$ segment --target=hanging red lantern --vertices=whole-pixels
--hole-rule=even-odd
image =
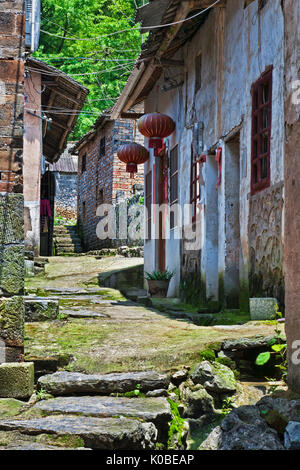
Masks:
[[[135,173],[137,173],[137,165],[145,163],[149,158],[149,153],[147,149],[143,146],[139,144],[135,143],[129,143],[121,146],[117,153],[118,159],[126,164],[126,171],[129,172],[131,177],[133,178]]]
[[[166,115],[159,113],[149,113],[141,117],[138,121],[138,128],[141,134],[149,139],[149,148],[154,148],[154,155],[158,157],[159,151],[157,151],[163,147],[163,139],[167,137],[172,134],[175,129],[175,123],[172,118]]]

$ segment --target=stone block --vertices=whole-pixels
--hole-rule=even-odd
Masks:
[[[276,318],[276,306],[278,302],[276,298],[250,298],[250,312],[251,320],[268,320]]]
[[[286,426],[286,431],[284,437],[284,444],[286,449],[289,450],[300,450],[300,423],[296,422],[290,421],[287,427]]]
[[[59,304],[57,300],[39,299],[25,299],[25,321],[28,322],[46,321],[53,320],[57,319],[59,312]]]
[[[0,294],[11,295],[15,295],[22,294],[24,289],[24,245],[12,245],[4,246],[2,244],[0,252]],[[0,224],[1,226],[2,220]]]
[[[24,221],[23,210],[23,206],[24,202],[22,194],[10,194],[8,195],[0,195],[0,244],[22,244],[24,238],[23,219]],[[1,151],[0,154],[1,157]]]
[[[26,362],[28,363],[5,363],[0,365],[0,398],[28,398],[32,395],[34,387],[34,367],[33,363]]]
[[[0,298],[0,337],[4,340],[7,345],[11,346],[15,346],[22,347],[23,343],[24,327],[24,302],[22,297],[18,296],[15,296],[10,298]]]
[[[22,60],[4,60],[0,62],[0,79],[6,83],[8,83],[15,84],[17,80],[20,84],[23,80],[24,74],[24,61]]]

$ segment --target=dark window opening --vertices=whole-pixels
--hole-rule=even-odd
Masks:
[[[105,156],[106,146],[106,138],[104,137],[103,136],[100,140],[99,153],[99,157],[101,158]]]
[[[81,173],[85,172],[86,170],[86,162],[87,156],[85,153],[82,157],[81,164]]]
[[[272,104],[272,69],[263,74],[261,78],[252,86],[252,134],[251,167],[251,194],[253,195],[257,192],[262,190],[270,186],[270,154],[271,132]]]
[[[151,238],[151,229],[152,219],[151,215],[152,209],[152,171],[150,170],[147,174],[145,178],[145,197],[146,217],[146,240],[150,240]]]
[[[177,145],[171,150],[170,155],[170,166],[169,164],[170,170],[170,229],[174,228],[177,224],[177,220],[175,220],[175,213],[171,212],[172,206],[178,203],[178,145]]]
[[[202,84],[202,54],[200,54],[196,57],[195,62],[195,94],[201,88]]]
[[[97,205],[100,205],[104,203],[104,189],[99,189],[97,193]]]

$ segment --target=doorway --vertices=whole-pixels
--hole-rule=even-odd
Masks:
[[[239,270],[241,245],[240,234],[240,132],[238,132],[226,142],[225,151],[225,260],[224,283],[224,296],[225,308],[230,309],[239,309],[240,277],[240,268]]]

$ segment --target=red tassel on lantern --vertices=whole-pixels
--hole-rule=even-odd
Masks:
[[[138,128],[141,134],[148,138],[149,138],[149,148],[154,148],[154,155],[157,156],[159,155],[159,151],[163,146],[163,139],[167,137],[172,134],[175,129],[175,122],[169,116],[159,113],[149,113],[141,117],[138,121]]]
[[[143,146],[139,144],[135,143],[129,143],[121,146],[117,153],[118,159],[126,164],[126,172],[130,173],[131,178],[133,178],[135,173],[137,173],[137,165],[145,163],[149,158],[149,153],[147,149]]]

